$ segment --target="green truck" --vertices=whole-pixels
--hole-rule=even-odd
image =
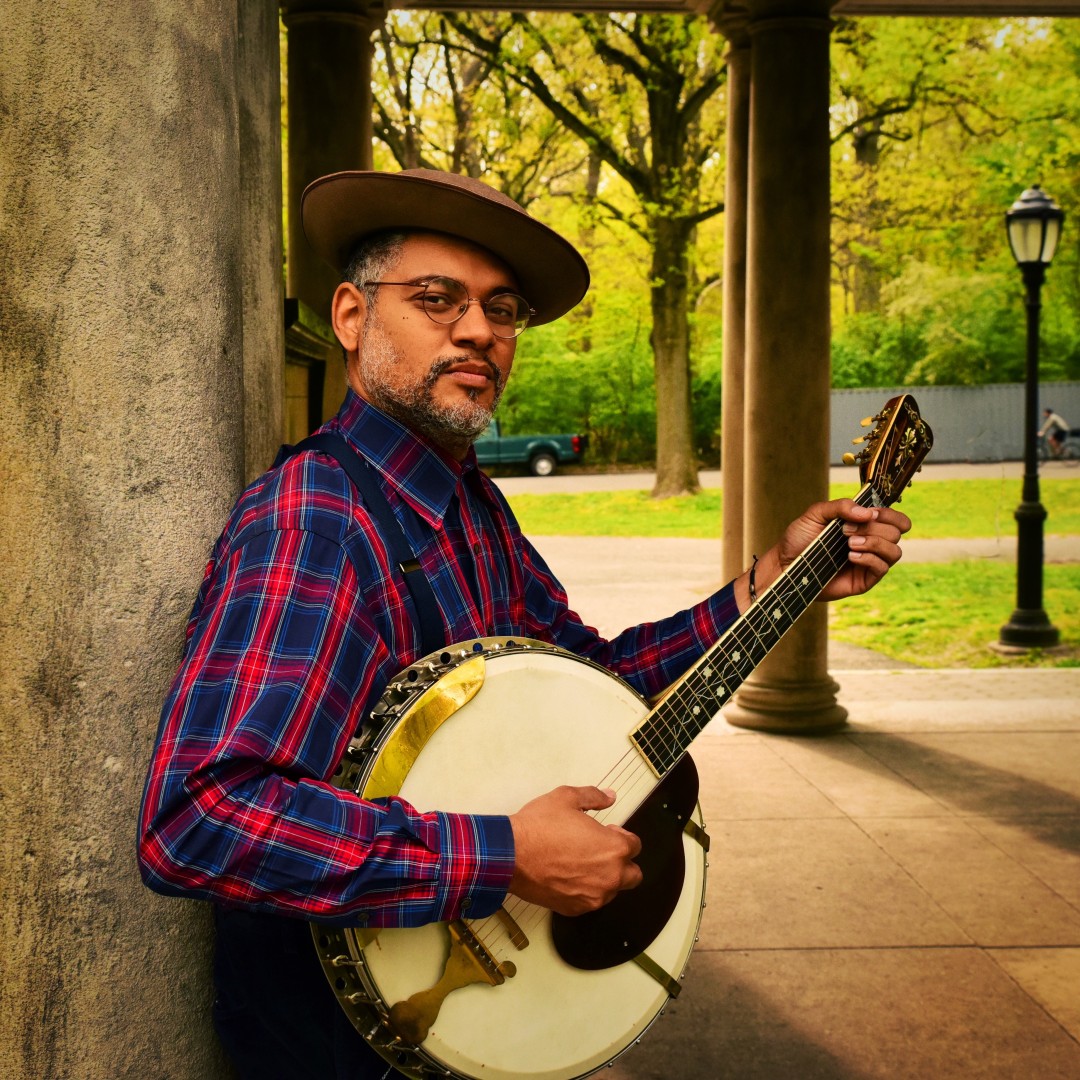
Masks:
[[[587,447],[588,436],[580,434],[571,434],[502,436],[498,420],[494,419],[474,444],[480,466],[493,465],[525,465],[534,476],[550,476],[560,464],[575,464],[580,462]]]

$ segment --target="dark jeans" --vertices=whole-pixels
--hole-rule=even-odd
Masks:
[[[380,1080],[400,1075],[365,1043],[340,1007],[323,972],[306,922],[215,907],[216,945],[214,971],[216,998],[213,1008],[214,1026],[224,1047],[243,1080]]]

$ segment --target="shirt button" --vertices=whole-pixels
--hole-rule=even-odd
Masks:
[[[461,917],[465,917],[471,906],[472,901],[470,897],[465,897],[461,903]]]
[[[478,541],[473,544],[473,555],[478,556],[482,553],[482,548],[481,543]]]

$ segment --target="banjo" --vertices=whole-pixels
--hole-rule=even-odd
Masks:
[[[484,638],[458,644],[420,659],[395,678],[344,756],[332,782],[369,800],[399,795],[414,805],[468,813],[506,813],[561,784],[614,788],[616,803],[594,814],[602,824],[620,824],[641,837],[643,882],[595,912],[570,919],[509,895],[496,915],[404,929],[367,930],[311,924],[315,947],[340,1005],[371,1046],[405,1076],[506,1080],[573,1080],[604,1066],[635,1042],[677,994],[697,935],[704,903],[708,842],[697,799],[697,773],[686,749],[847,561],[847,538],[835,519],[654,707],[607,669],[544,642],[523,638]],[[875,425],[861,453],[844,458],[859,465],[863,487],[855,500],[865,507],[896,503],[932,446],[932,434],[909,394],[893,398],[863,426]]]

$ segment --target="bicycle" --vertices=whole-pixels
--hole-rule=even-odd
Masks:
[[[1064,460],[1073,461],[1080,461],[1080,428],[1072,428],[1068,432],[1057,454],[1052,450],[1050,440],[1046,434],[1038,436],[1037,455],[1040,461]]]

